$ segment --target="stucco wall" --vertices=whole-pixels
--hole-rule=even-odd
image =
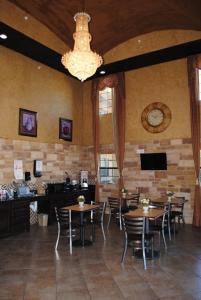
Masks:
[[[0,93],[1,108],[0,112],[1,124],[4,124],[0,128],[0,137],[14,139],[37,141],[52,143],[69,143],[59,139],[59,117],[61,117],[73,120],[73,144],[81,144],[82,134],[80,127],[82,123],[82,86],[80,82],[47,66],[33,60],[5,47],[1,46],[0,51],[1,70],[0,75],[1,86]],[[2,21],[53,49],[60,52],[67,48],[62,41],[46,27],[29,15],[28,20],[24,20],[25,12],[6,0],[0,1],[0,14]],[[38,134],[36,138],[32,138],[18,135],[19,112],[19,108],[22,108],[38,112]]]
[[[150,141],[154,139],[173,138],[186,138],[190,137],[190,119],[189,96],[186,59],[181,59],[130,71],[125,73],[126,97],[126,141]],[[179,43],[201,38],[201,32],[184,30],[166,30],[168,31],[155,32],[132,39],[122,44],[108,52],[104,57],[106,62],[115,61],[122,57],[126,57],[152,51]],[[169,127],[163,133],[154,134],[147,132],[143,127],[141,123],[141,114],[145,107],[152,102],[161,102],[167,105],[170,109],[172,113],[172,120]],[[86,107],[91,107],[90,94],[91,82],[84,83],[84,125],[83,144],[92,144],[91,120],[88,116]],[[101,121],[100,131],[101,133],[101,144],[107,144],[112,142],[111,118],[107,118]],[[139,39],[141,40],[140,47],[136,48],[136,44]]]

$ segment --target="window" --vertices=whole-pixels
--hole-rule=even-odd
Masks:
[[[116,159],[115,154],[100,154],[100,182],[103,183],[116,183],[116,182],[119,177],[119,171],[118,171]]]
[[[112,104],[113,92],[113,88],[106,87],[104,90],[100,91],[99,92],[99,115],[103,115],[112,113]]]
[[[201,102],[201,69],[199,69],[198,72],[198,76],[199,88],[198,86],[199,99]]]

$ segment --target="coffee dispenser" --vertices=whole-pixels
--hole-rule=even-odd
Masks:
[[[88,186],[88,171],[81,171],[80,174],[80,179],[81,187],[83,188],[87,188]]]

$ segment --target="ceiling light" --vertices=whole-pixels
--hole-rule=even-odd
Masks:
[[[105,74],[107,72],[105,70],[101,70],[100,73],[101,74]]]
[[[0,34],[0,38],[3,39],[7,39],[7,35],[5,34]]]
[[[88,30],[88,24],[91,19],[87,13],[83,12],[78,12],[80,13],[75,14],[74,19],[76,23],[76,31],[73,35],[74,41],[74,47],[73,51],[70,51],[62,56],[62,63],[69,72],[80,80],[83,81],[95,74],[97,68],[101,65],[103,61],[101,56],[94,52],[90,48],[91,36]]]

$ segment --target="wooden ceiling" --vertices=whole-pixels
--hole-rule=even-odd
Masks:
[[[201,30],[201,19],[200,15],[201,9],[201,0],[84,0],[27,0],[8,0],[10,1],[37,19],[44,24],[72,48],[73,43],[72,35],[75,30],[75,24],[73,18],[74,14],[80,11],[85,7],[85,11],[89,13],[92,19],[90,23],[90,32],[92,36],[92,49],[101,54],[103,54],[119,44],[133,37],[143,34],[158,30],[169,29],[184,29]]]

